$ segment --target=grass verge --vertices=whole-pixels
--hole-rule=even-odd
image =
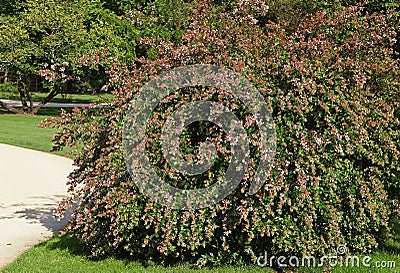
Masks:
[[[111,258],[103,260],[97,261],[90,260],[84,257],[81,247],[76,239],[65,236],[54,238],[38,245],[22,255],[17,261],[4,268],[2,272],[7,273],[36,272],[34,273],[55,272],[93,273],[104,272],[132,272],[161,273],[168,272],[179,273],[188,272],[209,273],[213,272],[220,273],[249,272],[273,272],[272,270],[260,268],[256,266],[236,267],[222,267],[207,269],[197,269],[190,265],[179,265],[171,267],[167,267],[159,265],[155,265],[150,263],[145,264],[137,261],[130,261],[118,260]]]
[[[6,109],[0,108],[0,143],[7,144],[30,149],[46,152],[50,152],[52,145],[52,140],[56,130],[51,128],[39,128],[39,125],[44,118],[59,116],[61,110],[52,108],[44,108],[40,110],[39,115],[34,116],[9,114]],[[65,156],[67,155],[67,149],[59,152],[55,152],[54,154]]]
[[[32,116],[26,116],[10,114],[6,114],[2,113],[0,116],[0,143],[3,143],[26,148],[43,151],[49,152],[52,146],[51,142],[55,131],[54,129],[49,129],[39,128],[38,126],[42,120],[49,116],[44,115]]]
[[[62,273],[77,272],[142,272],[153,273],[174,272],[200,272],[198,273],[213,272],[227,273],[234,272],[275,272],[273,269],[256,266],[246,266],[224,267],[206,268],[200,269],[188,264],[177,265],[172,267],[167,267],[153,264],[150,262],[146,263],[134,261],[119,260],[112,258],[96,261],[91,260],[86,257],[82,247],[77,239],[66,236],[56,236],[50,240],[40,244],[25,253],[16,261],[10,265],[4,268],[2,272],[6,273],[21,272],[58,272]],[[357,255],[360,259],[360,266],[339,266],[331,268],[331,272],[358,273],[383,272],[396,273],[400,272],[400,224],[398,220],[394,224],[394,232],[392,237],[388,242],[385,248],[373,254],[368,255],[373,259],[369,263],[370,267],[363,266],[362,259],[366,255]],[[280,272],[329,272],[324,270],[324,267],[295,268],[279,271]],[[376,262],[389,264],[389,262],[393,262],[392,267],[376,268]]]

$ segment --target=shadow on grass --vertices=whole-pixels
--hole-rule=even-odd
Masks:
[[[47,248],[49,250],[54,250],[58,249],[61,250],[65,250],[72,255],[77,256],[87,257],[89,253],[85,247],[79,240],[79,239],[68,234],[61,236],[55,236],[52,240],[39,244],[39,246],[43,246]]]
[[[133,265],[139,265],[144,268],[149,268],[156,267],[165,268],[174,267],[178,269],[181,268],[188,270],[197,270],[200,268],[193,263],[189,261],[183,262],[174,262],[167,264],[156,261],[152,259],[140,258],[136,257],[132,257],[121,255],[113,257],[108,256],[104,257],[94,257],[90,255],[90,250],[77,238],[69,234],[64,235],[60,236],[55,235],[51,240],[44,242],[38,245],[39,247],[43,247],[50,251],[59,250],[67,252],[69,255],[81,258],[91,262],[99,262],[110,259],[123,263],[126,268]],[[218,268],[218,266],[214,267],[204,267],[204,269],[212,270],[213,269]]]
[[[392,220],[390,224],[392,230],[392,234],[390,234],[389,239],[383,248],[383,250],[391,254],[400,255],[400,219],[398,218],[396,218]]]
[[[156,265],[161,265],[154,262],[141,259],[131,259],[120,257],[94,257],[90,255],[90,250],[77,238],[69,234],[67,234],[60,236],[55,236],[50,240],[42,243],[37,246],[44,247],[50,251],[54,250],[58,250],[65,251],[72,256],[83,258],[88,261],[93,262],[97,262],[106,260],[111,258],[122,263],[126,266],[133,263],[138,264],[145,268],[150,267]]]
[[[99,258],[94,259],[90,257],[90,253],[88,249],[76,238],[72,237],[68,235],[63,235],[65,236],[57,237],[50,241],[43,243],[46,248],[50,250],[60,249],[61,250],[66,250],[72,255],[83,257],[90,261],[99,261],[103,260],[102,258],[98,259]],[[182,267],[189,270],[194,269],[199,269],[194,265],[190,261],[183,264],[181,262],[173,263],[167,265],[159,263],[156,261],[144,259],[130,258],[122,256],[121,258],[113,258],[121,262],[126,266],[133,263],[136,264],[140,264],[144,268],[156,266],[168,267],[170,266],[179,268]],[[392,227],[393,233],[392,237],[390,238],[382,249],[382,251],[392,255],[400,255],[400,220],[396,220],[391,223]],[[217,267],[206,267],[205,269],[211,270],[219,268]],[[275,267],[274,272],[289,272],[287,271],[279,271],[282,269],[276,269]]]

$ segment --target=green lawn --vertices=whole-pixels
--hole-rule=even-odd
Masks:
[[[49,152],[52,146],[51,142],[56,129],[39,128],[38,126],[42,120],[51,115],[55,115],[60,111],[54,110],[45,112],[41,115],[35,116],[28,116],[9,114],[3,109],[0,108],[0,143],[3,143],[17,146],[42,151]]]
[[[219,267],[208,269],[198,269],[192,265],[179,265],[171,267],[166,267],[149,263],[144,264],[136,261],[127,261],[110,258],[98,261],[94,261],[86,258],[79,243],[76,239],[65,236],[61,237],[55,236],[54,238],[38,245],[25,253],[15,262],[4,268],[3,273],[14,272],[18,273],[25,272],[58,272],[62,273],[79,272],[146,272],[150,273],[177,272],[196,272],[200,273],[207,272],[233,272],[276,272],[268,268],[262,268],[257,266],[233,267]],[[383,269],[363,267],[335,267],[332,272],[360,273],[379,272],[398,273],[400,268],[400,225],[397,223],[397,233],[395,241],[389,242],[386,249],[370,255],[372,258],[370,265],[374,265],[376,261],[395,261],[397,267]],[[323,272],[323,268],[302,268],[297,272]],[[291,269],[284,272],[296,272]],[[363,255],[359,255],[361,260]]]
[[[46,272],[85,273],[94,272],[92,273],[105,272],[144,272],[148,273],[181,272],[196,272],[200,273],[205,272],[209,273],[214,272],[226,273],[231,272],[274,272],[254,266],[240,267],[222,267],[210,269],[197,269],[189,265],[182,265],[171,267],[166,267],[149,263],[145,264],[138,262],[130,262],[121,260],[111,259],[111,258],[99,261],[92,261],[87,259],[82,255],[80,247],[76,240],[63,236],[65,237],[56,237],[33,248],[24,254],[14,263],[4,268],[3,272],[13,272],[17,273],[28,272]]]

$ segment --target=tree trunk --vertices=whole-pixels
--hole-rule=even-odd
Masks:
[[[29,105],[28,112],[32,112],[33,108],[34,108],[33,105],[32,97],[29,91],[25,91],[25,93],[28,98],[30,104]]]
[[[4,83],[7,83],[8,81],[8,73],[9,73],[7,69],[4,73],[5,73],[4,76]]]
[[[8,104],[5,103],[0,100],[0,106],[4,108],[13,113],[18,114],[23,114],[23,111],[18,110],[18,109],[8,105]]]
[[[24,112],[28,112],[29,110],[26,99],[26,92],[25,94],[26,87],[25,83],[20,79],[19,80],[20,84],[19,85],[17,88],[19,89],[20,99],[22,103],[22,107]]]
[[[35,107],[31,110],[31,114],[36,115],[41,108],[53,98],[58,94],[58,92],[53,90],[54,91],[51,91],[47,97]]]

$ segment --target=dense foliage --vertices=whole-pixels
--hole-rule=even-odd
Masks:
[[[39,76],[38,70],[52,66],[57,66],[64,75],[74,74],[80,83],[85,83],[85,92],[95,93],[104,85],[106,76],[103,68],[98,67],[95,71],[82,66],[78,59],[87,53],[107,50],[107,55],[110,59],[117,58],[122,62],[132,62],[136,56],[136,42],[140,34],[128,20],[120,18],[109,10],[102,8],[101,2],[94,0],[64,1],[47,1],[27,0],[22,10],[14,6],[15,15],[11,12],[0,17],[0,72],[14,75],[18,82],[18,89],[24,108],[22,112],[35,113],[42,107],[33,107],[30,94],[30,82],[33,76]],[[59,93],[76,91],[80,89],[76,82],[60,81],[53,81],[49,80],[44,87],[48,90],[48,97],[43,101],[43,105]],[[17,113],[22,111],[9,107],[8,109]]]
[[[95,257],[112,255],[151,259],[165,263],[193,260],[199,264],[227,264],[253,261],[265,251],[275,254],[319,255],[333,253],[338,245],[347,245],[350,251],[368,252],[378,247],[389,231],[388,220],[399,211],[400,144],[399,61],[393,58],[393,46],[399,19],[391,11],[369,15],[360,7],[343,8],[332,13],[316,12],[305,18],[294,31],[288,32],[286,22],[263,21],[269,11],[262,1],[248,0],[214,4],[201,1],[192,6],[190,24],[180,42],[159,41],[155,39],[141,39],[140,47],[156,49],[155,55],[139,57],[131,66],[115,63],[108,72],[110,79],[107,87],[114,96],[111,108],[101,110],[97,117],[89,110],[76,110],[71,114],[63,113],[61,118],[49,121],[48,125],[55,124],[61,129],[54,139],[55,150],[70,146],[76,152],[75,163],[79,168],[71,174],[70,190],[74,197],[63,202],[58,210],[60,214],[77,199],[78,203],[67,230],[80,238]],[[169,182],[188,187],[160,158],[159,131],[165,119],[174,108],[196,98],[214,100],[232,108],[241,119],[251,141],[252,157],[249,168],[239,188],[224,200],[209,208],[187,211],[172,210],[154,203],[140,193],[126,170],[121,145],[123,121],[128,104],[143,84],[164,71],[180,66],[198,63],[220,65],[231,69],[247,77],[265,97],[275,120],[278,139],[277,152],[272,171],[265,178],[266,186],[254,196],[245,196],[257,164],[258,149],[257,128],[247,109],[234,97],[226,92],[209,88],[183,89],[166,98],[156,110],[150,123],[147,149],[153,164]],[[189,128],[181,138],[182,153],[193,157],[200,141],[214,139],[223,157],[198,183],[209,184],[224,170],[229,153],[227,138],[214,126],[200,122],[196,128]],[[108,61],[98,54],[85,57],[83,64],[89,66]],[[54,76],[56,71],[46,71]]]
[[[125,0],[121,1],[113,0],[100,0],[102,3],[104,8],[110,10],[122,18],[130,19],[131,23],[139,32],[141,37],[151,37],[168,41],[172,41],[176,42],[181,40],[181,38],[189,24],[191,6],[194,1],[174,0],[169,1],[163,0]],[[138,56],[155,53],[153,50],[147,51],[140,47],[136,49]]]

